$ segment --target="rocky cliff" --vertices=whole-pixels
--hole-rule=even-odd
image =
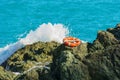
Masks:
[[[38,42],[31,45],[28,45],[14,53],[10,58],[1,65],[0,70],[1,71],[0,76],[0,80],[120,80],[120,24],[118,24],[114,27],[116,28],[110,28],[105,31],[100,31],[98,32],[96,40],[95,39],[93,43],[83,43],[77,47],[68,47],[63,45],[56,42],[45,42],[47,43],[42,42]]]

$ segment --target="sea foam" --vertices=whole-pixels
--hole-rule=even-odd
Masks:
[[[25,46],[25,45],[32,44],[39,41],[46,42],[55,41],[61,43],[62,43],[63,38],[67,36],[69,33],[68,29],[66,28],[61,24],[56,24],[52,25],[51,23],[45,24],[45,23],[41,25],[34,31],[32,30],[25,36],[27,37],[19,39],[16,43],[10,44],[2,48],[0,48],[0,64],[1,64],[9,57],[16,51],[21,48]]]

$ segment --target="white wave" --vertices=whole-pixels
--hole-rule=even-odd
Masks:
[[[63,38],[69,33],[68,30],[69,29],[64,28],[62,24],[55,24],[53,25],[50,23],[46,24],[43,24],[41,25],[34,31],[31,30],[29,34],[24,38],[19,41],[26,45],[27,44],[31,44],[38,41],[48,42],[52,41],[56,41],[62,43]]]
[[[61,24],[55,24],[53,25],[50,23],[46,24],[43,24],[38,27],[35,31],[31,30],[27,35],[25,38],[21,38],[18,42],[11,44],[8,45],[3,48],[0,48],[0,64],[1,64],[9,57],[16,51],[21,48],[25,46],[26,45],[34,43],[40,41],[46,42],[55,41],[61,43],[62,43],[63,38],[68,34],[69,34],[69,32],[67,28],[66,28]]]

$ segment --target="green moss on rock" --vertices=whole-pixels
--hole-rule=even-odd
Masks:
[[[16,75],[11,72],[6,70],[2,67],[0,65],[0,80],[13,80],[15,76]]]
[[[82,63],[82,59],[87,55],[87,44],[85,43],[83,44],[80,45],[80,46],[72,48],[68,47],[66,47],[62,45],[55,50],[53,58],[53,64],[51,68],[52,70],[51,74],[53,74],[54,79],[59,80],[89,80],[90,78],[89,73],[87,67],[87,66]],[[60,47],[63,46],[62,48]]]
[[[42,63],[48,62],[52,62],[52,53],[54,52],[52,52],[59,44],[60,43],[53,42],[49,42],[43,43],[45,42],[38,42],[31,45],[28,45],[14,53],[8,60],[4,63],[3,64],[4,67],[9,66],[9,70],[16,72],[23,72],[23,71],[28,69],[34,66],[35,65],[34,62],[44,62]]]

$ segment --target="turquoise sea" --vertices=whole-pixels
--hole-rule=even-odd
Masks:
[[[44,23],[48,23],[49,22],[53,24],[56,23],[60,23],[64,25],[68,28],[70,32],[69,35],[72,36],[80,38],[81,40],[88,41],[92,42],[96,37],[97,31],[100,30],[105,30],[106,28],[115,26],[116,24],[120,22],[120,0],[0,0],[0,46],[1,48],[7,45],[18,41],[19,38],[24,37],[28,34],[30,30],[34,30],[40,25]]]

